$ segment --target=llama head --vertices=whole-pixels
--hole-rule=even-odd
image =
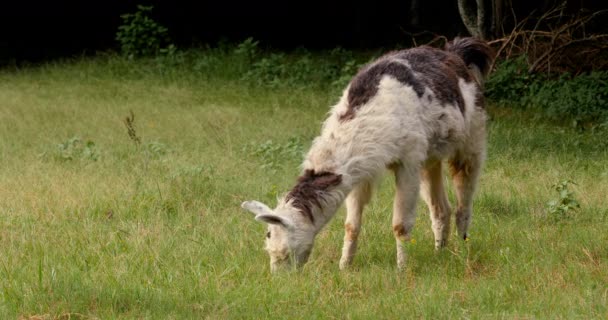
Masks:
[[[287,269],[291,266],[301,267],[307,261],[313,246],[315,233],[313,226],[302,219],[302,215],[294,208],[290,206],[281,206],[273,210],[261,202],[255,201],[246,201],[241,204],[241,207],[255,214],[255,220],[269,224],[268,225],[265,242],[265,250],[269,253],[271,271],[275,272],[283,269]]]

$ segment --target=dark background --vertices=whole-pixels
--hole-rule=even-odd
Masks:
[[[137,4],[154,5],[153,18],[168,28],[172,41],[179,47],[214,45],[221,39],[231,42],[238,42],[248,37],[253,37],[263,45],[279,49],[290,49],[300,47],[311,49],[342,47],[351,48],[390,47],[410,44],[410,34],[426,31],[427,35],[440,34],[449,37],[468,34],[458,15],[457,0],[399,1],[389,0],[360,2],[350,1],[284,1],[280,2],[260,1],[156,1],[111,0],[107,1],[53,1],[3,2],[0,11],[0,59],[4,61],[39,61],[62,57],[93,54],[99,51],[118,50],[115,34],[122,21],[120,14],[134,12]],[[524,17],[536,10],[545,10],[551,0],[512,0],[514,17]],[[589,1],[569,1],[572,12],[584,8],[595,10],[608,7],[608,1],[599,0]]]

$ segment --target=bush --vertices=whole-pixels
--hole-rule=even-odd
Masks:
[[[242,79],[258,85],[265,85],[271,87],[277,87],[284,83],[286,84],[289,76],[287,73],[287,69],[288,65],[286,63],[284,54],[278,54],[275,53],[263,58],[258,61],[253,63],[248,71],[243,74]]]
[[[561,220],[565,218],[571,217],[575,211],[580,210],[580,205],[578,201],[574,198],[574,192],[569,189],[571,185],[575,185],[577,184],[570,180],[565,180],[553,185],[552,187],[558,194],[558,198],[547,203],[547,210],[550,216],[557,221]]]
[[[304,49],[300,49],[293,53],[275,52],[264,52],[258,48],[258,42],[248,38],[233,51],[234,61],[240,61],[241,71],[240,79],[255,85],[274,88],[283,87],[324,87],[331,86],[332,88],[343,89],[362,64],[351,51],[337,48],[325,53],[313,54]]]
[[[170,39],[168,35],[168,29],[154,21],[149,15],[154,6],[147,6],[137,5],[138,11],[133,14],[126,14],[120,15],[123,21],[123,25],[119,26],[116,36],[116,40],[120,43],[122,53],[131,58],[141,56],[153,56],[159,54],[165,45],[169,45]]]
[[[556,78],[545,75],[529,74],[524,55],[514,59],[504,61],[497,66],[496,71],[492,73],[486,84],[486,94],[488,99],[500,106],[505,106],[538,110],[550,120],[566,121],[578,127],[594,126],[608,123],[608,71],[594,72],[573,77],[568,74],[564,74]]]
[[[608,72],[592,72],[592,73],[571,78],[567,74],[555,80],[547,80],[534,85],[528,98],[529,104],[538,108],[544,111],[545,115],[554,120],[569,119],[574,126],[578,127],[590,125],[608,123]]]
[[[97,161],[99,158],[99,153],[96,147],[94,142],[90,140],[84,141],[78,137],[73,137],[63,142],[58,144],[54,155],[55,159],[63,161],[86,160]]]
[[[237,45],[233,52],[234,55],[239,61],[243,66],[247,66],[251,64],[255,59],[259,53],[259,47],[258,49],[259,41],[254,40],[253,38],[249,37],[241,43]]]
[[[488,98],[501,105],[515,106],[524,104],[524,98],[529,95],[531,85],[535,82],[536,78],[527,72],[528,69],[525,56],[521,56],[515,59],[506,60],[499,64],[494,72],[490,76],[486,83],[485,93]]]

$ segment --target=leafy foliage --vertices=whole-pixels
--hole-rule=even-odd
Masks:
[[[558,198],[547,203],[548,209],[548,214],[555,219],[559,220],[571,216],[574,211],[580,209],[580,205],[578,201],[574,198],[574,192],[568,189],[570,185],[577,185],[572,181],[568,180],[564,180],[552,186],[552,187],[558,194]]]
[[[250,37],[245,40],[239,44],[237,46],[234,50],[234,55],[240,59],[242,63],[248,64],[252,63],[259,53],[259,42]]]
[[[250,155],[254,156],[260,159],[263,164],[260,166],[264,169],[269,169],[273,170],[278,168],[287,160],[301,160],[304,153],[304,150],[302,140],[298,137],[290,137],[288,141],[282,144],[271,140],[267,140],[260,144],[250,144],[245,147],[245,151]]]
[[[171,50],[172,45],[165,49],[164,46],[169,44],[170,40],[168,33],[168,29],[158,23],[149,16],[154,6],[149,6],[137,5],[138,11],[134,13],[120,15],[124,23],[118,29],[116,36],[116,40],[120,43],[122,53],[131,58],[142,56],[153,56],[162,53],[169,52],[161,50]]]
[[[584,127],[608,124],[608,72],[592,72],[588,74],[583,74],[573,77],[568,74],[564,74],[557,78],[552,78],[546,75],[528,73],[524,55],[514,59],[505,61],[499,64],[495,71],[488,80],[486,86],[486,95],[500,106],[506,106],[537,110],[549,119],[559,121],[566,120],[576,127],[582,128]]]
[[[268,56],[261,59],[253,63],[249,69],[242,77],[243,80],[249,81],[255,84],[263,86],[264,85],[271,87],[277,87],[281,85],[283,80],[287,79],[287,70],[285,62],[284,63],[285,58],[284,54],[277,54],[273,53]]]
[[[357,71],[361,66],[360,64],[357,64],[355,60],[350,60],[343,64],[336,78],[332,83],[333,87],[341,88],[346,87],[350,81]]]
[[[530,86],[536,81],[535,77],[527,72],[527,65],[525,60],[525,56],[520,56],[514,59],[506,60],[499,64],[494,72],[490,76],[486,83],[485,93],[487,97],[502,105],[521,105],[525,97],[529,96]]]
[[[259,49],[259,42],[249,38],[237,45],[233,53],[236,61],[240,61],[241,71],[240,79],[255,85],[273,88],[284,87],[308,87],[318,85],[329,85],[334,88],[343,89],[363,63],[354,57],[354,53],[341,48],[335,48],[321,58],[317,58],[305,49],[300,49],[293,54],[271,52],[267,53]]]
[[[146,142],[144,152],[151,158],[159,158],[167,154],[169,150],[168,146],[166,144],[156,141],[152,141],[147,143]]]
[[[589,74],[585,74],[572,78],[567,74],[557,79],[534,83],[531,88],[531,93],[528,98],[530,104],[544,111],[547,116],[552,119],[557,120],[565,118],[570,119],[573,126],[578,127],[585,126],[589,124],[600,123],[608,124],[608,72],[593,72]]]
[[[55,158],[60,160],[67,161],[77,160],[81,159],[86,160],[97,161],[99,158],[99,154],[96,147],[94,142],[90,140],[84,141],[78,137],[73,137],[61,143],[57,144]]]

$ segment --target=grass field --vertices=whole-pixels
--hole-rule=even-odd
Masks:
[[[316,135],[328,109],[338,98],[336,90],[323,88],[277,88],[247,85],[230,77],[204,76],[192,71],[164,72],[145,63],[131,63],[108,57],[0,72],[0,319],[173,319],[306,318],[401,319],[405,318],[606,319],[608,315],[608,134],[604,132],[581,132],[548,123],[532,114],[490,107],[488,158],[475,204],[471,240],[465,244],[453,236],[447,249],[436,254],[426,207],[421,202],[406,272],[396,270],[394,243],[390,222],[393,190],[391,177],[384,180],[365,214],[359,252],[350,271],[338,271],[344,213],[343,208],[319,236],[309,263],[301,271],[271,276],[263,246],[265,227],[239,208],[241,201],[255,199],[271,203],[294,183],[302,155]],[[577,183],[570,187],[582,208],[564,216],[548,212],[546,202],[560,198],[551,185],[569,179]],[[129,136],[124,120],[133,111],[135,131]]]

